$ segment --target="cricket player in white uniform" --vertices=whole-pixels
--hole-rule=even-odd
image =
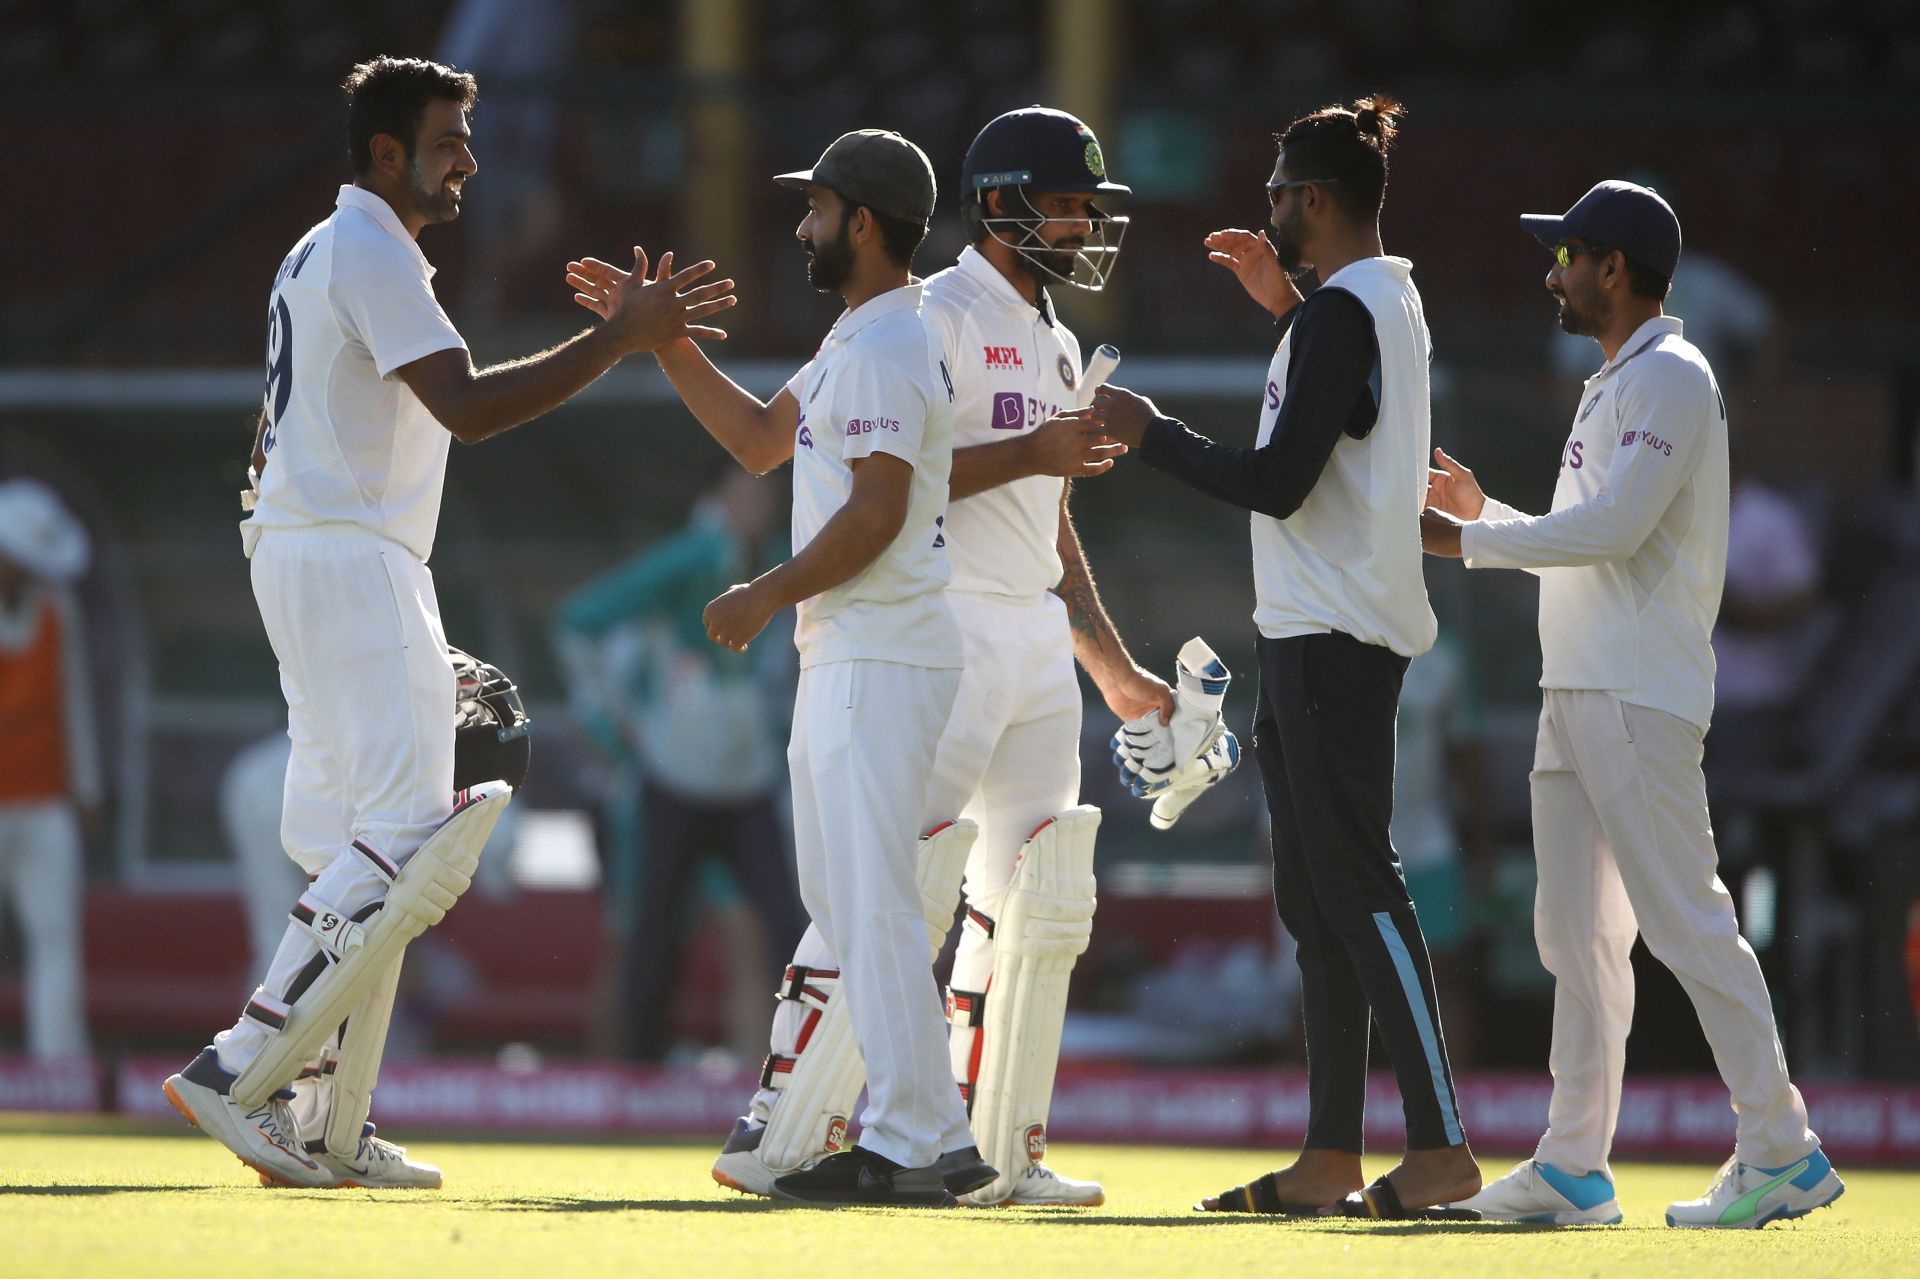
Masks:
[[[285,851],[311,878],[263,981],[237,1022],[164,1086],[170,1103],[276,1186],[439,1186],[440,1172],[373,1134],[366,1120],[405,942],[441,918],[469,883],[479,851],[512,790],[502,781],[455,792],[456,675],[426,563],[433,547],[450,438],[474,443],[555,408],[626,355],[688,336],[725,336],[691,322],[731,305],[728,283],[680,289],[713,268],[708,262],[628,291],[606,322],[543,354],[479,372],[430,287],[433,270],[415,242],[423,226],[456,218],[465,181],[476,172],[467,115],[477,96],[473,77],[424,60],[378,58],[354,68],[345,83],[353,182],[340,189],[335,213],[303,236],[280,266],[269,302],[268,382],[253,455],[259,485],[242,532],[257,601],[281,670],[291,744],[281,831]]]
[[[959,687],[965,650],[944,590],[951,577],[944,526],[952,455],[954,383],[938,331],[922,314],[923,289],[908,273],[934,208],[935,179],[923,152],[898,134],[866,129],[837,138],[812,169],[775,179],[807,193],[809,210],[798,229],[815,288],[839,293],[848,306],[811,360],[765,404],[735,385],[688,342],[658,352],[664,372],[701,423],[748,469],[759,474],[794,461],[793,559],[713,600],[704,614],[711,639],[744,650],[780,608],[797,605],[796,639],[801,668],[789,751],[798,878],[823,959],[818,970],[794,980],[794,999],[835,1010],[827,1035],[867,1064],[868,1100],[858,1144],[803,1168],[795,1161],[765,1192],[810,1202],[946,1206],[997,1176],[973,1145],[962,1100],[948,1073],[940,997],[930,966],[925,883],[919,882],[916,849],[937,745]],[[603,262],[569,264],[579,301],[598,310],[617,300],[626,280]]]
[[[1463,1203],[1489,1219],[1576,1224],[1620,1221],[1608,1158],[1617,1120],[1634,993],[1629,951],[1639,934],[1690,995],[1737,1115],[1736,1151],[1703,1197],[1667,1208],[1670,1227],[1756,1228],[1830,1204],[1845,1189],[1809,1128],[1806,1107],[1788,1075],[1761,967],[1738,929],[1733,902],[1719,878],[1700,759],[1715,692],[1710,633],[1721,602],[1728,538],[1728,435],[1724,400],[1706,359],[1661,307],[1682,247],[1679,223],[1664,199],[1646,187],[1606,180],[1561,215],[1526,215],[1521,223],[1557,255],[1546,281],[1567,332],[1596,338],[1607,361],[1585,384],[1548,515],[1530,516],[1485,496],[1467,469],[1437,449],[1422,537],[1429,553],[1463,556],[1469,568],[1520,568],[1539,575],[1543,706],[1531,778],[1538,877],[1535,929],[1542,962],[1556,977],[1548,1128],[1532,1158]]]
[[[966,667],[935,761],[922,829],[943,829],[923,850],[929,933],[939,947],[961,892],[955,877],[964,863],[965,921],[948,991],[949,1055],[982,1155],[1001,1175],[966,1197],[969,1204],[1097,1205],[1105,1199],[1099,1183],[1060,1176],[1044,1163],[1047,1117],[1072,965],[1090,934],[1093,909],[1092,844],[1099,812],[1079,806],[1081,697],[1073,666],[1076,655],[1122,719],[1173,709],[1168,686],[1133,663],[1099,600],[1066,505],[1068,479],[1103,473],[1124,450],[1069,413],[1085,399],[1079,344],[1054,313],[1047,282],[1102,288],[1126,225],[1093,202],[1128,189],[1111,182],[1093,132],[1068,113],[1036,107],[998,116],[973,141],[962,171],[962,207],[974,244],[924,284],[923,310],[940,335],[955,390],[955,454],[945,536],[954,578],[946,596],[965,638]],[[829,1154],[864,1078],[862,1063],[809,992],[832,982],[834,965],[817,930],[808,931],[782,981],[761,1089],[714,1167],[717,1181],[765,1195],[779,1174]],[[1033,916],[1034,893],[1050,898],[1044,923]]]

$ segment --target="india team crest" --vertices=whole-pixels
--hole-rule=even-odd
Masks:
[[[1076,373],[1073,365],[1067,354],[1062,353],[1058,358],[1057,368],[1059,375],[1067,389],[1071,390],[1075,387],[1076,379]]]
[[[831,1153],[837,1153],[846,1149],[847,1119],[843,1116],[834,1115],[830,1120],[827,1130],[824,1144],[827,1151]]]
[[[1080,134],[1085,138],[1084,159],[1089,173],[1096,178],[1104,180],[1106,176],[1103,154],[1096,138],[1083,126]]]
[[[1044,1124],[1034,1124],[1025,1129],[1024,1138],[1028,1159],[1033,1163],[1037,1164],[1044,1161],[1047,1144],[1046,1130]]]

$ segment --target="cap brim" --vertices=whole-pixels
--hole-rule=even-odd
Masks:
[[[775,184],[794,189],[803,190],[815,182],[812,170],[806,170],[777,175],[773,179]]]
[[[1543,242],[1556,243],[1564,241],[1569,235],[1566,229],[1566,220],[1563,215],[1541,214],[1527,214],[1521,216],[1519,220],[1524,230]]]

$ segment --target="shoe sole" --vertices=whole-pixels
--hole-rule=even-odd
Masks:
[[[968,1200],[963,1200],[963,1206],[985,1208],[1022,1207],[1089,1208],[1105,1205],[1106,1197],[1103,1191],[1088,1199],[1021,1199],[1016,1195],[987,1203]]]
[[[192,1127],[206,1133],[211,1137],[216,1136],[203,1126],[193,1109],[178,1092],[170,1078],[162,1084],[163,1093],[171,1106],[184,1117]],[[270,1177],[287,1188],[302,1189],[323,1189],[329,1187],[308,1185],[291,1181],[278,1172],[228,1148],[237,1160],[260,1175],[264,1185]]]
[[[1842,1183],[1837,1185],[1833,1193],[1820,1202],[1796,1208],[1784,1204],[1765,1214],[1741,1223],[1725,1224],[1714,1222],[1680,1222],[1669,1212],[1664,1216],[1668,1227],[1683,1229],[1760,1229],[1775,1221],[1793,1220],[1804,1217],[1821,1208],[1830,1206],[1845,1193],[1846,1186]]]
[[[439,1181],[429,1184],[400,1185],[391,1183],[361,1181],[350,1179],[343,1179],[325,1187],[312,1187],[293,1182],[278,1174],[256,1169],[259,1173],[260,1185],[270,1189],[335,1189],[354,1188],[372,1190],[441,1190],[444,1182]]]
[[[1483,1221],[1561,1227],[1592,1225],[1608,1226],[1620,1224],[1624,1218],[1616,1202],[1605,1206],[1608,1210],[1605,1215],[1592,1215],[1596,1210],[1568,1210],[1550,1211],[1530,1214],[1522,1213],[1510,1214],[1478,1208]]]
[[[760,1198],[773,1198],[772,1177],[780,1174],[773,1174],[770,1169],[766,1187],[763,1189],[744,1180],[727,1169],[726,1162],[729,1156],[724,1153],[711,1168],[712,1180],[719,1185],[743,1194]]]

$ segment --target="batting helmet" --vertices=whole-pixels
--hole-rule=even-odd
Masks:
[[[1057,267],[1061,252],[1038,237],[1044,218],[1031,203],[1032,192],[1130,195],[1130,188],[1110,181],[1099,142],[1087,124],[1065,111],[1035,106],[1005,113],[989,122],[977,135],[964,158],[961,185],[962,213],[972,240],[989,234],[1018,253],[1045,276],[1094,291],[1104,287],[1118,254],[1129,218],[1113,216],[1090,204],[1091,231],[1084,244],[1072,251],[1072,266],[1064,272]],[[986,192],[995,189],[1016,194],[1025,212],[1009,216],[992,216],[986,211]]]
[[[456,679],[454,788],[457,792],[489,780],[505,780],[517,790],[524,784],[529,769],[531,750],[530,722],[516,683],[499,668],[459,649],[448,648]]]

